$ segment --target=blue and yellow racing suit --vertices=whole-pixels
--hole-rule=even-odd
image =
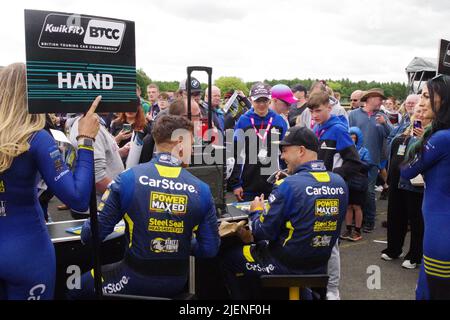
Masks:
[[[125,233],[128,245],[123,260],[115,264],[104,266],[102,276],[104,293],[115,293],[148,296],[170,297],[181,292],[186,284],[189,271],[189,256],[204,257],[211,257],[216,255],[219,248],[220,240],[218,233],[216,212],[209,186],[182,168],[179,160],[166,153],[159,153],[149,162],[124,171],[110,184],[98,207],[99,234],[102,240],[113,231],[114,226],[123,218],[126,225]],[[72,298],[93,298],[93,272],[82,275],[81,290],[73,290],[68,294]],[[91,237],[90,222],[88,219],[82,229],[81,238],[84,243],[89,242]],[[193,230],[196,236],[193,240]]]
[[[14,159],[10,168],[0,174],[0,299],[24,299],[33,300],[53,298],[56,271],[55,252],[47,230],[42,209],[37,195],[38,171],[48,187],[59,199],[72,208],[83,211],[87,209],[89,202],[89,196],[93,186],[93,148],[79,146],[76,168],[73,176],[66,166],[54,140],[46,130],[40,130],[33,134],[29,141],[30,149]]]
[[[249,218],[250,225],[256,244],[242,246],[226,253],[222,260],[227,283],[233,298],[242,299],[250,298],[252,294],[251,290],[258,276],[265,274],[305,274],[326,273],[328,260],[332,249],[339,235],[340,227],[346,212],[348,197],[348,190],[343,178],[336,174],[326,171],[323,161],[312,161],[298,167],[293,175],[277,182],[268,200],[270,206],[269,210],[251,212]]]
[[[449,147],[450,141],[450,129],[436,131],[426,143],[422,154],[416,158],[401,170],[401,177],[405,179],[411,179],[415,177],[420,173],[424,176],[425,185],[422,209],[424,221],[423,264],[422,264],[416,291],[416,299],[450,299],[450,178],[450,151]]]

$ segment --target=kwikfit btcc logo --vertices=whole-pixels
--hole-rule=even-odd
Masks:
[[[80,50],[106,51],[113,52],[117,51],[121,46],[124,36],[126,27],[125,22],[105,20],[80,16],[73,16],[58,14],[49,14],[44,23],[39,41],[40,47]]]
[[[84,27],[72,25],[71,26],[65,25],[55,25],[52,23],[46,23],[44,27],[44,32],[51,33],[57,33],[72,34],[83,35],[85,31]]]
[[[125,25],[124,23],[108,21],[100,20],[90,20],[87,27],[87,31],[84,38],[84,43],[94,45],[102,45],[106,46],[119,47],[121,44],[124,33]]]

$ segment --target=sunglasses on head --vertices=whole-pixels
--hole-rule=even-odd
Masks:
[[[443,74],[439,74],[437,75],[430,80],[432,81],[442,78],[443,83],[444,81],[445,86],[449,86],[448,82],[447,84],[447,79],[448,77]]]

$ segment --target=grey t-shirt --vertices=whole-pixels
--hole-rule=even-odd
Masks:
[[[95,139],[94,146],[95,183],[97,183],[106,177],[113,179],[125,169],[119,153],[119,148],[114,138],[103,125],[100,125],[100,129]],[[75,147],[77,145],[76,137],[78,136],[78,127],[79,117],[74,122],[69,133],[69,139]]]

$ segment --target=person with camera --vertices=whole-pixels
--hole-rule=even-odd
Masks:
[[[20,62],[3,68],[0,72],[0,240],[0,299],[22,300],[53,299],[56,273],[55,250],[49,236],[37,194],[37,174],[39,173],[51,191],[62,201],[72,207],[82,211],[88,207],[93,181],[93,142],[99,128],[99,120],[95,112],[102,96],[96,98],[87,112],[80,120],[77,137],[78,149],[76,167],[73,174],[67,167],[53,138],[45,129],[45,114],[29,114],[27,108],[26,79],[26,66]]]
[[[431,109],[427,111],[421,106],[417,104],[411,117],[411,122],[409,127],[400,135],[395,138],[392,142],[389,165],[388,178],[388,182],[390,186],[388,199],[387,220],[387,248],[382,251],[381,257],[383,260],[390,261],[402,256],[402,250],[409,223],[411,230],[411,236],[409,252],[406,255],[402,267],[409,269],[414,269],[417,265],[421,263],[422,256],[423,234],[423,220],[422,216],[423,186],[414,185],[407,179],[400,178],[400,168],[405,159],[406,152],[411,145],[417,141],[423,135],[424,129],[426,129],[431,125],[432,117]]]

